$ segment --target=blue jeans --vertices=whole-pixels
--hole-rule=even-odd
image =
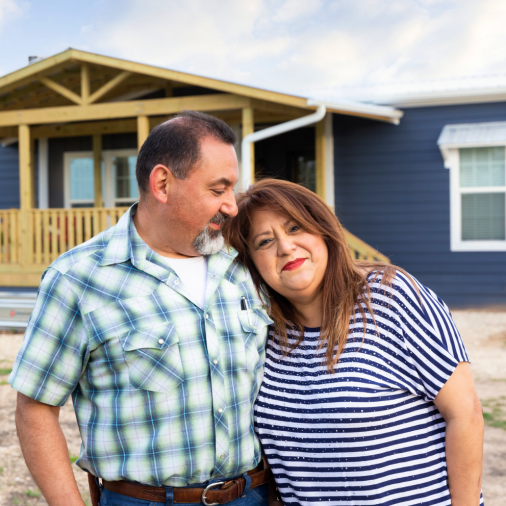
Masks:
[[[265,484],[253,489],[246,490],[241,497],[230,502],[225,506],[268,506],[268,499],[269,485]],[[132,498],[103,489],[99,505],[102,506],[160,506],[162,503]],[[166,487],[167,493],[167,497],[166,506],[174,506],[173,500],[172,487]],[[203,506],[203,503],[194,503],[192,504],[186,504],[181,506]],[[204,488],[207,484],[195,485]],[[220,479],[211,481],[229,481]]]

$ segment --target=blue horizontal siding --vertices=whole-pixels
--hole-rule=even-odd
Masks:
[[[5,147],[0,146],[0,209],[19,208],[19,170],[18,143]]]
[[[392,262],[404,268],[433,290],[452,307],[476,306],[492,304],[506,304],[506,252],[450,252],[450,211],[449,172],[445,167],[436,141],[445,124],[504,121],[506,117],[506,103],[491,103],[406,109],[399,126],[356,118],[334,115],[335,159],[335,200],[336,214],[347,229],[391,258]]]

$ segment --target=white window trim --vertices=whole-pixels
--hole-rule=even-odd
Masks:
[[[493,252],[506,251],[506,240],[492,240],[462,241],[461,202],[461,193],[473,193],[488,192],[492,190],[499,192],[506,192],[506,187],[498,187],[490,188],[486,187],[470,188],[460,188],[460,165],[459,148],[501,146],[506,148],[503,144],[491,144],[476,146],[445,146],[443,155],[445,162],[445,168],[450,169],[450,234],[451,232],[450,247],[451,251],[456,252]]]
[[[127,202],[129,206],[131,201],[136,199],[120,198],[114,199],[114,180],[113,161],[113,157],[120,157],[137,156],[139,152],[135,149],[121,149],[117,150],[104,150],[102,154],[103,155],[104,169],[104,189],[103,187],[104,203],[104,207],[116,207],[116,204],[121,204]]]
[[[118,156],[137,156],[138,152],[136,149],[120,149],[118,150],[104,150],[102,154],[103,168],[104,166],[102,196],[103,194],[104,207],[109,208],[116,207],[116,203],[121,204],[125,202],[129,203],[134,199],[114,198],[114,188],[113,157]],[[73,158],[93,158],[93,151],[83,151],[79,152],[64,152],[64,208],[71,208],[70,189],[70,160]],[[71,203],[94,203],[94,200],[76,200]]]
[[[64,152],[64,208],[71,208],[70,187],[70,160],[74,158],[93,158],[93,151],[83,151],[81,152]],[[93,204],[95,199],[87,200],[76,200],[71,202],[78,204],[89,203]]]

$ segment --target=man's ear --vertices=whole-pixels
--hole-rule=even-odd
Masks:
[[[149,180],[151,193],[155,198],[158,201],[163,204],[167,203],[171,189],[174,184],[174,177],[171,171],[166,166],[159,164],[152,169]]]

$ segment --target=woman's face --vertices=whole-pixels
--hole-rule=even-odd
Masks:
[[[328,249],[322,237],[305,231],[286,215],[275,211],[267,210],[259,210],[254,213],[248,243],[252,259],[260,275],[269,286],[292,302],[304,303],[310,301],[319,293],[326,270],[328,258]]]

